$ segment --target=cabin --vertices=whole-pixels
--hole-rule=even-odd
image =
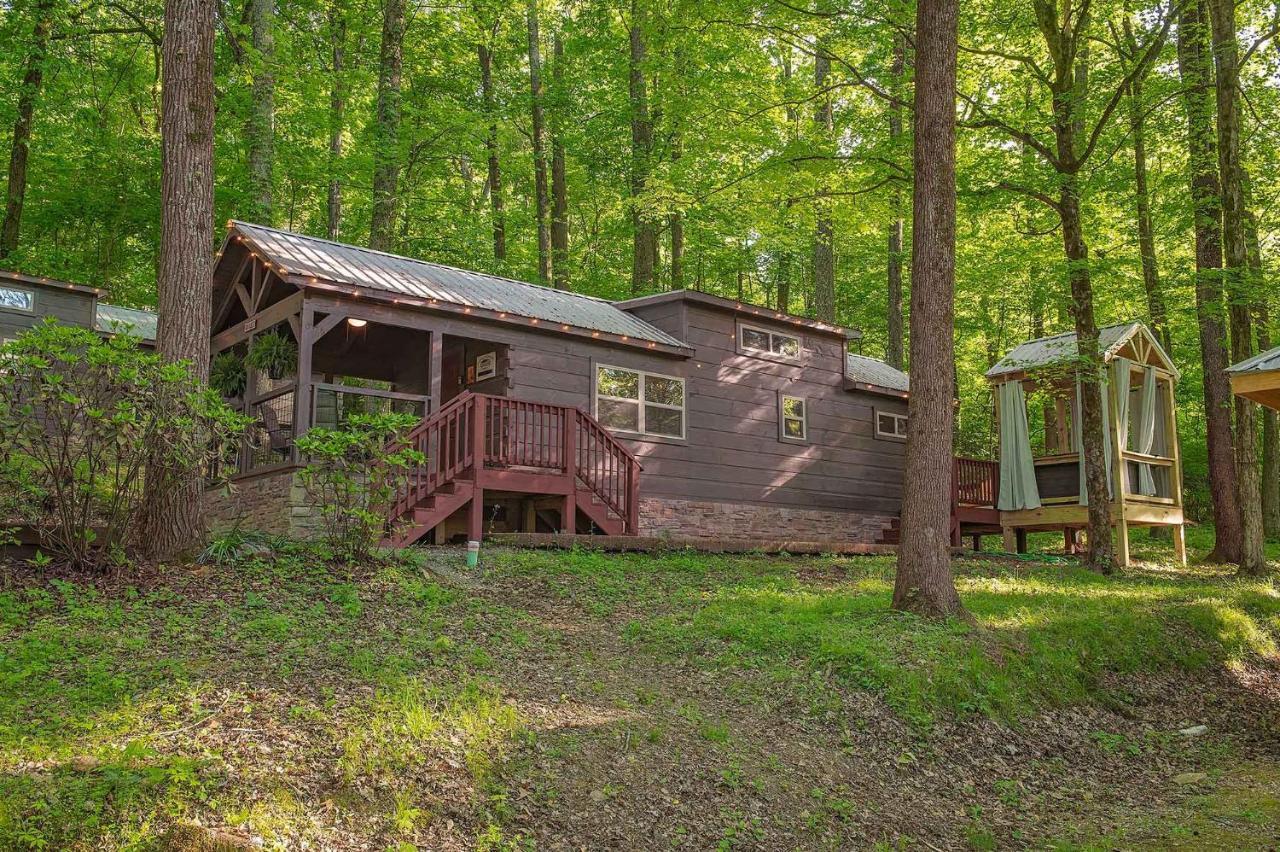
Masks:
[[[1232,366],[1227,369],[1233,393],[1274,410],[1280,410],[1280,347],[1276,347]]]
[[[1077,531],[1087,526],[1087,497],[1084,486],[1084,462],[1080,447],[1080,386],[1077,375],[1078,351],[1074,332],[1028,341],[1012,350],[985,374],[994,391],[999,432],[998,490],[995,503],[1007,550],[1024,550],[1027,531],[1062,530],[1068,552],[1074,551]],[[1175,412],[1175,385],[1180,375],[1146,325],[1134,321],[1100,329],[1100,345],[1105,370],[1103,416],[1106,427],[1106,459],[1119,561],[1129,565],[1128,529],[1139,525],[1171,528],[1177,557],[1185,565],[1181,471]]]
[[[258,424],[232,459],[232,489],[210,489],[206,506],[216,525],[242,524],[279,533],[306,534],[319,520],[296,475],[301,463],[293,439],[314,427],[339,425],[353,411],[398,410],[421,418],[407,438],[427,456],[389,512],[397,544],[477,539],[492,532],[560,532],[712,539],[873,543],[890,540],[900,512],[909,384],[906,375],[880,362],[848,354],[857,331],[699,292],[679,291],[614,302],[233,220],[216,260],[210,350],[245,360],[264,335],[296,353],[294,362],[274,375],[250,367],[244,390],[234,402]]]
[[[153,312],[120,307],[101,302],[104,290],[49,278],[26,275],[14,271],[0,270],[0,344],[51,318],[66,324],[92,328],[103,334],[127,332],[139,337],[143,347],[152,349],[155,345],[157,318]]]

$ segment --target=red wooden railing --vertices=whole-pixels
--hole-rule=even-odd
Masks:
[[[391,505],[391,520],[398,520],[449,482],[474,479],[475,470],[512,469],[571,477],[570,489],[584,487],[624,522],[627,533],[635,534],[638,530],[640,464],[631,452],[589,415],[578,408],[464,392],[409,432],[403,442],[424,454],[426,461],[412,471]]]
[[[952,490],[954,504],[959,505],[989,508],[995,508],[999,487],[999,463],[994,461],[960,457],[954,457],[953,462]]]

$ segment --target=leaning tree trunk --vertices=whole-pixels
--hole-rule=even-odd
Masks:
[[[639,295],[653,288],[655,281],[656,251],[656,228],[652,218],[643,211],[642,204],[648,181],[653,143],[653,128],[649,110],[645,70],[647,55],[640,4],[642,0],[632,0],[631,9],[632,18],[629,33],[630,54],[629,77],[629,92],[631,112],[631,215],[633,234],[633,263],[631,289],[633,295]]]
[[[483,107],[490,124],[486,138],[488,194],[490,198],[492,225],[494,259],[501,263],[506,259],[505,220],[498,138],[498,128],[492,76],[492,49],[487,44],[477,44],[477,54],[480,73]]]
[[[953,435],[954,293],[955,239],[955,115],[958,0],[919,0],[917,7],[913,227],[915,259],[911,292],[911,363],[930,367],[915,371],[909,403],[909,431],[906,452],[901,541],[892,607],[934,617],[967,616],[956,591],[950,567],[949,545]]]
[[[544,93],[541,75],[541,64],[539,26],[537,14],[537,0],[529,0],[527,7],[528,55],[530,74],[532,134],[532,143],[534,160],[539,280],[544,284],[550,284],[552,277],[551,241],[550,237],[548,187],[543,108]]]
[[[1237,362],[1253,355],[1252,320],[1253,295],[1249,291],[1248,255],[1245,229],[1243,173],[1241,159],[1239,100],[1238,50],[1234,0],[1210,0],[1211,32],[1216,71],[1215,80],[1218,127],[1218,155],[1222,197],[1224,263],[1223,275],[1229,299],[1232,358]],[[1257,445],[1256,403],[1237,395],[1235,402],[1236,423],[1235,448],[1237,495],[1241,516],[1242,546],[1238,564],[1241,575],[1254,576],[1265,574],[1267,569],[1263,551],[1263,527]]]
[[[1220,190],[1213,95],[1211,91],[1212,69],[1208,41],[1208,16],[1203,0],[1184,4],[1179,18],[1177,50],[1188,129],[1188,153],[1194,222],[1196,267],[1195,288],[1197,318],[1203,370],[1203,389],[1206,420],[1209,483],[1215,530],[1215,547],[1208,560],[1218,562],[1239,562],[1242,545],[1241,516],[1236,495],[1234,445],[1231,417],[1232,393],[1225,369],[1228,365],[1221,273],[1222,259]]]
[[[902,282],[904,240],[904,221],[902,213],[903,198],[901,189],[895,181],[892,189],[891,200],[892,215],[889,230],[887,250],[887,328],[886,361],[895,368],[904,369],[904,360]],[[905,38],[899,33],[895,38],[891,73],[895,84],[893,91],[895,100],[891,103],[889,117],[889,134],[891,151],[896,158],[903,129],[901,97],[902,79],[905,69]]]
[[[54,0],[39,0],[35,9],[36,17],[31,48],[27,56],[19,97],[17,115],[14,125],[8,173],[7,194],[3,222],[0,226],[0,261],[18,249],[21,219],[27,184],[27,168],[35,105],[41,89],[54,9]]]
[[[165,36],[162,47],[162,124],[161,227],[157,277],[158,332],[157,349],[166,361],[188,361],[192,373],[202,385],[208,380],[213,255],[214,0],[167,0],[164,15]],[[143,545],[153,558],[170,558],[193,544],[201,534],[201,471],[192,468],[187,478],[171,490],[149,489],[144,509]]]
[[[347,25],[346,13],[339,0],[330,5],[329,16],[331,47],[331,69],[328,162],[327,225],[326,231],[329,240],[337,240],[340,232],[342,213],[342,185],[340,173],[345,125],[346,91],[343,79]]]
[[[273,67],[275,59],[274,32],[274,0],[250,0],[249,9],[251,42],[253,49],[252,62],[251,113],[246,128],[250,193],[249,215],[252,221],[269,225],[273,224],[274,105],[275,80]]]
[[[393,246],[400,170],[399,143],[403,49],[406,20],[405,0],[384,0],[375,125],[373,191],[373,208],[370,231],[370,248],[389,252]]]
[[[812,253],[814,306],[817,319],[834,324],[836,318],[834,280],[834,226],[828,189],[823,178],[824,185],[820,186],[815,199],[816,212],[815,229]],[[824,152],[830,154],[833,132],[833,106],[830,94],[825,92],[830,66],[830,58],[820,44],[816,53],[814,78],[816,103],[814,118],[815,133]]]
[[[570,288],[569,267],[569,230],[567,184],[565,154],[563,138],[567,98],[563,82],[564,51],[560,32],[558,26],[553,38],[553,66],[552,71],[554,98],[551,120],[552,176],[551,244],[553,284],[558,289],[566,290]]]

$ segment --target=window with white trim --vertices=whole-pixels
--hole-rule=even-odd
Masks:
[[[908,415],[876,410],[875,414],[876,432],[877,437],[903,440],[907,437]]]
[[[807,401],[803,398],[780,395],[779,412],[781,431],[781,436],[784,440],[797,441],[807,441]]]
[[[33,289],[6,285],[0,287],[0,309],[30,313],[34,312],[35,293]]]
[[[746,352],[759,353],[787,359],[800,359],[802,347],[801,339],[796,336],[744,324],[738,326],[738,339],[739,347]]]
[[[596,365],[596,418],[607,428],[616,431],[683,439],[685,432],[685,383],[681,378],[604,365]]]

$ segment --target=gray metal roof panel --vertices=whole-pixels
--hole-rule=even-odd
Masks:
[[[1024,342],[1015,347],[985,373],[988,378],[1046,366],[1075,358],[1078,352],[1075,332],[1068,332]],[[1099,346],[1106,360],[1137,330],[1142,327],[1140,323],[1130,322],[1105,327],[1099,330]]]
[[[157,314],[149,311],[120,307],[99,302],[96,307],[95,328],[98,332],[111,333],[128,333],[153,342],[157,338],[158,320]]]
[[[1227,372],[1238,374],[1254,372],[1267,372],[1280,369],[1280,347],[1276,347],[1244,360],[1227,368]]]
[[[290,273],[357,287],[367,288],[453,304],[496,311],[683,348],[685,343],[603,299],[405,257],[237,221],[233,225],[274,263],[283,266]]]
[[[852,381],[909,393],[909,379],[908,374],[889,365],[883,361],[865,356],[849,354],[846,360],[846,375]]]

